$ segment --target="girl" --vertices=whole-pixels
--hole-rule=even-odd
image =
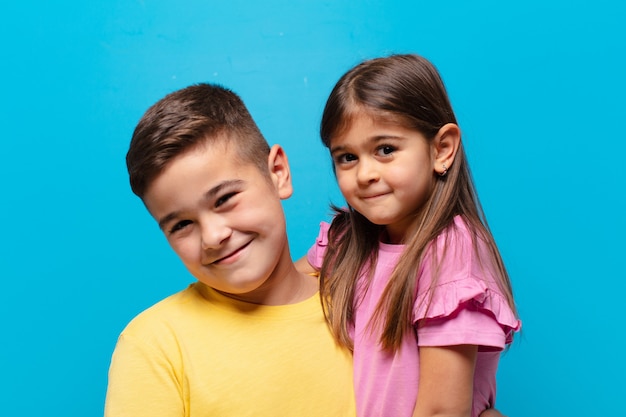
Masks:
[[[348,204],[346,209],[335,208],[336,214],[330,226],[323,223],[318,240],[306,256],[311,267],[320,271],[321,294],[326,316],[338,342],[353,349],[358,416],[477,416],[495,403],[495,377],[500,351],[512,341],[513,333],[520,328],[508,275],[478,201],[461,141],[461,135],[442,80],[431,63],[416,55],[395,55],[363,62],[348,72],[338,82],[327,100],[321,123],[321,139],[330,152],[339,187]]]

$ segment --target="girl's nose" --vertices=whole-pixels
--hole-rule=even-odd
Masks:
[[[361,159],[358,164],[357,169],[357,181],[359,184],[366,185],[376,182],[380,179],[380,175],[376,165],[374,162],[365,159]]]

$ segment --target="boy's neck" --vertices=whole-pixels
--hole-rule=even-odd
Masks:
[[[315,295],[319,290],[319,284],[316,276],[304,274],[297,271],[292,262],[283,268],[278,267],[270,279],[271,281],[263,293],[252,299],[245,294],[239,294],[225,293],[219,290],[215,290],[226,297],[252,304],[276,306],[294,304],[305,301]]]

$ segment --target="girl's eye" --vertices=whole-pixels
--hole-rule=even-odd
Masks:
[[[344,164],[352,162],[356,160],[358,160],[357,159],[356,155],[347,153],[345,154],[341,154],[335,157],[335,163],[338,164]]]
[[[238,193],[234,192],[231,192],[223,195],[217,199],[215,203],[215,207],[219,207],[226,203],[229,200]]]
[[[183,220],[178,222],[173,225],[169,232],[171,234],[176,233],[176,232],[181,230],[192,223],[190,220]]]
[[[379,147],[377,151],[379,155],[384,156],[386,156],[392,154],[396,149],[395,147],[387,145],[386,145]]]

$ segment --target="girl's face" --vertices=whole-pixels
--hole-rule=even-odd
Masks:
[[[330,149],[334,164],[339,187],[346,201],[356,210],[374,224],[386,226],[387,233],[391,243],[401,243],[432,192],[436,180],[434,148],[421,133],[390,123],[374,119],[366,113],[361,112],[353,117],[347,129],[340,135],[331,139]]]

